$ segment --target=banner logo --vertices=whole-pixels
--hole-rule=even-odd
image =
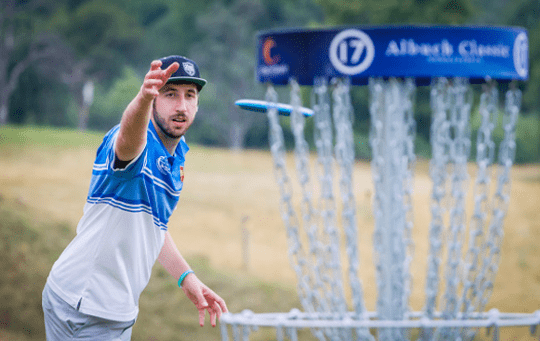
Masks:
[[[355,29],[349,29],[342,31],[333,38],[329,50],[329,57],[332,64],[337,71],[347,75],[356,75],[364,71],[370,67],[374,59],[375,53],[375,48],[373,42],[369,36],[362,31]]]
[[[277,64],[280,60],[281,59],[279,55],[273,56],[271,50],[276,46],[276,42],[270,37],[264,41],[262,48],[263,48],[263,58],[266,65],[273,65]]]
[[[271,37],[267,37],[262,45],[262,57],[264,64],[258,67],[258,73],[264,76],[270,76],[270,77],[286,75],[289,71],[289,66],[286,64],[279,64],[282,58],[280,54],[275,54],[271,51],[276,49],[277,44],[275,40]]]

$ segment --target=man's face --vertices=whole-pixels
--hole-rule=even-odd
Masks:
[[[173,139],[178,139],[184,135],[193,122],[198,109],[198,92],[195,84],[167,84],[160,89],[159,94],[154,101],[153,108],[153,120],[159,130],[167,137]]]

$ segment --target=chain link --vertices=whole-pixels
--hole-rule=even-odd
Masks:
[[[340,179],[340,188],[342,211],[342,224],[345,237],[347,258],[349,266],[347,272],[352,295],[352,302],[354,310],[358,319],[365,319],[366,310],[363,299],[364,296],[361,282],[358,276],[360,262],[358,248],[358,237],[356,215],[356,203],[353,191],[354,143],[354,135],[352,127],[353,117],[353,110],[350,95],[350,85],[348,79],[334,79],[333,104],[333,114],[336,140],[334,149],[335,149],[336,160],[341,174]],[[368,329],[356,329],[357,340],[374,340]]]
[[[466,227],[465,203],[467,182],[469,178],[467,168],[467,163],[470,152],[470,136],[469,121],[473,98],[473,94],[467,79],[461,78],[453,78],[446,87],[448,99],[447,116],[449,127],[449,140],[447,141],[449,153],[447,168],[450,183],[449,202],[449,223],[447,231],[447,255],[445,273],[445,290],[442,305],[442,319],[455,319],[459,311],[459,288],[462,281],[460,274],[461,267],[463,238]],[[455,328],[443,328],[437,331],[435,338],[439,340],[459,339],[459,330]]]
[[[468,84],[468,80],[461,78],[455,78],[452,85],[448,87],[450,104],[448,109],[451,138],[449,147],[450,155],[449,163],[451,187],[450,200],[450,218],[448,234],[448,252],[445,276],[446,280],[446,290],[444,296],[443,317],[447,319],[455,318],[459,310],[458,302],[459,272],[463,235],[466,228],[465,201],[468,176],[467,167],[471,144],[470,139],[469,120],[472,103],[472,91]]]
[[[370,140],[373,152],[372,171],[375,190],[374,211],[375,222],[374,243],[374,256],[377,272],[377,284],[378,288],[377,311],[380,319],[397,320],[407,318],[410,289],[410,276],[408,268],[412,259],[413,245],[411,236],[412,222],[412,172],[415,159],[414,150],[415,127],[412,110],[415,87],[413,80],[403,82],[393,78],[388,81],[380,79],[369,79],[371,123]],[[408,338],[406,331],[393,328],[379,330],[379,340],[404,340]]]
[[[436,305],[439,283],[439,274],[441,262],[442,246],[441,239],[444,229],[444,213],[445,211],[444,202],[447,195],[447,182],[448,176],[446,170],[449,158],[450,125],[447,117],[447,113],[449,105],[449,97],[446,89],[448,82],[446,78],[438,78],[432,81],[430,93],[431,97],[432,121],[430,135],[432,153],[432,157],[430,161],[429,173],[433,183],[431,199],[431,212],[432,218],[430,223],[429,236],[429,240],[430,246],[427,260],[428,267],[425,290],[426,296],[426,303],[424,309],[426,317],[433,318],[436,311]],[[426,336],[426,340],[431,339]]]
[[[432,180],[431,209],[431,219],[429,231],[429,251],[427,259],[427,268],[425,292],[426,298],[424,309],[425,318],[434,319],[437,308],[437,300],[439,291],[441,258],[444,243],[441,242],[445,227],[444,214],[445,216],[445,201],[448,195],[447,183],[448,181],[447,167],[450,157],[450,124],[447,114],[450,103],[450,97],[447,90],[448,82],[447,78],[437,78],[432,81],[430,92],[431,99],[432,119],[430,134],[430,139],[432,151],[432,156],[429,167],[429,173]],[[432,340],[433,336],[433,329],[424,329],[421,338],[424,341]]]
[[[478,281],[476,280],[481,272],[479,265],[479,257],[481,250],[486,238],[486,234],[485,230],[489,213],[488,201],[490,192],[491,172],[491,167],[494,159],[495,145],[492,138],[492,134],[497,122],[498,112],[498,93],[495,82],[489,84],[485,84],[480,98],[479,113],[481,117],[481,124],[478,130],[477,143],[477,154],[476,158],[477,166],[477,174],[474,187],[474,209],[469,234],[469,245],[464,266],[464,276],[463,291],[461,301],[463,315],[463,319],[468,318],[469,314],[477,310],[478,304]]]
[[[489,228],[485,248],[481,251],[484,256],[482,272],[476,280],[480,282],[478,295],[480,298],[479,307],[479,311],[483,311],[490,297],[493,290],[493,282],[497,272],[500,259],[500,249],[502,244],[503,232],[503,221],[508,209],[510,194],[510,172],[514,160],[516,147],[515,138],[515,129],[521,105],[521,101],[522,95],[520,90],[516,88],[511,88],[506,94],[503,121],[504,138],[500,145],[499,153],[498,157],[499,161],[496,192],[494,196],[493,203],[492,219]]]
[[[326,153],[326,159],[319,161],[325,163],[325,175],[322,180],[319,217],[311,205],[311,186],[309,178],[309,148],[304,136],[305,120],[299,109],[301,105],[300,88],[296,80],[290,79],[291,93],[291,105],[293,109],[291,116],[291,127],[295,141],[295,155],[297,174],[302,189],[304,226],[310,243],[311,264],[313,265],[314,283],[312,290],[317,292],[320,299],[317,311],[336,312],[343,316],[347,310],[341,278],[340,251],[339,235],[336,226],[335,203],[333,193],[331,168],[329,174],[327,164],[332,164],[332,153]],[[347,331],[336,329],[326,329],[325,332],[330,339],[339,339],[339,335],[345,340]],[[321,225],[319,230],[317,224]]]
[[[269,123],[269,140],[274,166],[274,171],[281,197],[280,206],[280,211],[286,228],[289,245],[289,256],[291,260],[291,264],[297,276],[298,282],[298,293],[300,301],[305,310],[309,312],[314,312],[318,302],[320,302],[320,298],[316,297],[316,293],[312,290],[313,277],[308,264],[306,255],[301,243],[299,232],[299,222],[292,201],[292,186],[286,169],[285,150],[283,132],[276,107],[272,105],[267,112]],[[269,85],[267,89],[265,100],[270,103],[278,103],[278,96],[273,86]]]

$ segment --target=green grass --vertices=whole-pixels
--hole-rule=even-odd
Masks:
[[[15,147],[38,146],[42,147],[49,146],[65,148],[74,148],[82,146],[99,145],[104,135],[104,132],[91,132],[87,131],[83,132],[71,129],[34,126],[27,126],[23,127],[15,126],[2,126],[0,129],[0,146],[7,147]]]
[[[287,247],[278,208],[278,202],[269,153],[249,151],[234,154],[227,150],[191,146],[188,178],[179,207],[171,219],[171,233],[199,277],[226,300],[230,310],[236,314],[247,308],[255,312],[286,312],[299,306],[294,285],[294,275],[286,260]],[[0,128],[0,237],[0,340],[34,341],[44,339],[41,306],[41,291],[52,264],[73,236],[86,194],[92,162],[104,133],[49,128],[8,126]],[[512,197],[508,214],[499,273],[490,305],[506,312],[531,312],[538,309],[540,277],[540,255],[534,241],[540,239],[540,217],[536,200],[539,192],[539,165],[519,165],[513,169]],[[152,279],[141,297],[139,317],[133,332],[133,341],[164,340],[217,340],[221,337],[219,328],[198,327],[197,311],[158,263],[154,268]],[[248,271],[242,271],[236,262],[241,254],[239,225],[244,216],[249,216],[253,258]],[[532,340],[527,331],[502,328],[501,340]],[[421,231],[429,220],[429,210],[420,209],[415,213],[416,231]],[[276,340],[275,331],[263,329],[252,336],[250,340]],[[420,183],[428,170],[428,162],[420,162],[417,167],[417,179]],[[370,280],[365,280],[365,299],[377,297]],[[369,227],[374,222],[368,210],[361,223]],[[417,251],[429,240],[425,235],[418,235]],[[356,178],[357,185],[365,185],[372,180],[367,176]],[[410,300],[420,309],[421,292]],[[314,339],[306,330],[299,339],[304,340]],[[488,340],[483,329],[476,340]],[[366,164],[358,164],[360,175]],[[420,252],[415,257],[417,262],[421,256]]]
[[[44,339],[44,328],[41,304],[41,293],[48,274],[54,262],[75,234],[65,223],[50,221],[45,217],[38,215],[25,205],[15,200],[0,198],[0,254],[3,260],[0,264],[0,314],[0,339],[27,340],[31,341]],[[198,327],[198,312],[177,286],[174,280],[160,265],[156,264],[149,284],[140,299],[140,312],[133,334],[132,341],[163,340],[220,340],[220,329],[210,327],[208,316],[204,328]],[[283,312],[299,306],[294,289],[284,287],[278,284],[264,282],[251,276],[241,273],[232,273],[212,268],[204,257],[193,257],[188,260],[200,279],[225,299],[231,311],[238,312],[247,309],[257,312]],[[263,331],[252,336],[251,340],[266,340],[274,338],[274,331]]]
[[[41,305],[41,292],[54,259],[58,256],[60,251],[70,238],[70,229],[63,224],[46,222],[46,218],[39,218],[33,215],[29,208],[20,202],[0,198],[0,254],[2,258],[0,265],[0,310],[0,327],[21,334],[21,337],[43,339],[44,326]]]
[[[24,201],[3,196],[0,187],[0,255],[3,260],[0,264],[0,316],[0,340],[12,340],[31,341],[44,339],[44,328],[41,304],[41,293],[51,267],[65,247],[74,236],[74,229],[65,222],[55,221],[35,209]],[[140,312],[133,333],[132,341],[165,340],[220,340],[220,327],[212,328],[207,317],[205,328],[198,325],[198,313],[194,306],[185,296],[172,277],[157,263],[154,267],[152,277],[140,300]],[[286,287],[277,283],[269,283],[243,272],[212,268],[207,258],[203,256],[188,257],[188,261],[201,280],[225,299],[230,311],[237,312],[247,309],[257,312],[284,312],[300,307],[294,286]],[[2,126],[0,130],[0,162],[9,162],[16,159],[24,158],[32,161],[62,157],[62,153],[68,150],[96,149],[103,137],[103,132],[82,132],[66,129],[35,127]],[[253,335],[252,340],[267,340],[276,338],[273,330],[263,330]]]
[[[41,295],[51,266],[74,236],[74,229],[64,221],[54,221],[21,200],[4,197],[0,188],[0,268],[0,318],[0,340],[11,340],[32,341],[45,339]],[[198,313],[194,306],[185,296],[172,277],[157,263],[154,267],[152,277],[140,300],[140,312],[132,337],[132,341],[165,340],[220,340],[220,327],[211,328],[208,317],[204,328],[198,326]],[[201,280],[225,299],[231,311],[236,312],[249,309],[255,312],[286,311],[299,306],[295,289],[275,283],[268,283],[245,273],[238,272],[232,273],[224,269],[213,269],[204,256],[187,257],[190,264]],[[3,126],[0,130],[0,163],[22,158],[35,159],[59,157],[67,150],[82,149],[96,149],[103,137],[103,132],[82,132],[59,128]],[[275,335],[261,332],[251,340],[273,339]]]

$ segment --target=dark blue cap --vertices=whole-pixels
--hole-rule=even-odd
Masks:
[[[175,81],[190,82],[196,84],[199,92],[207,82],[206,80],[200,77],[199,68],[195,62],[185,57],[176,55],[171,55],[173,56],[164,57],[159,60],[162,62],[161,69],[165,69],[175,62],[178,62],[180,66],[178,70],[172,74],[167,83],[174,83]]]

